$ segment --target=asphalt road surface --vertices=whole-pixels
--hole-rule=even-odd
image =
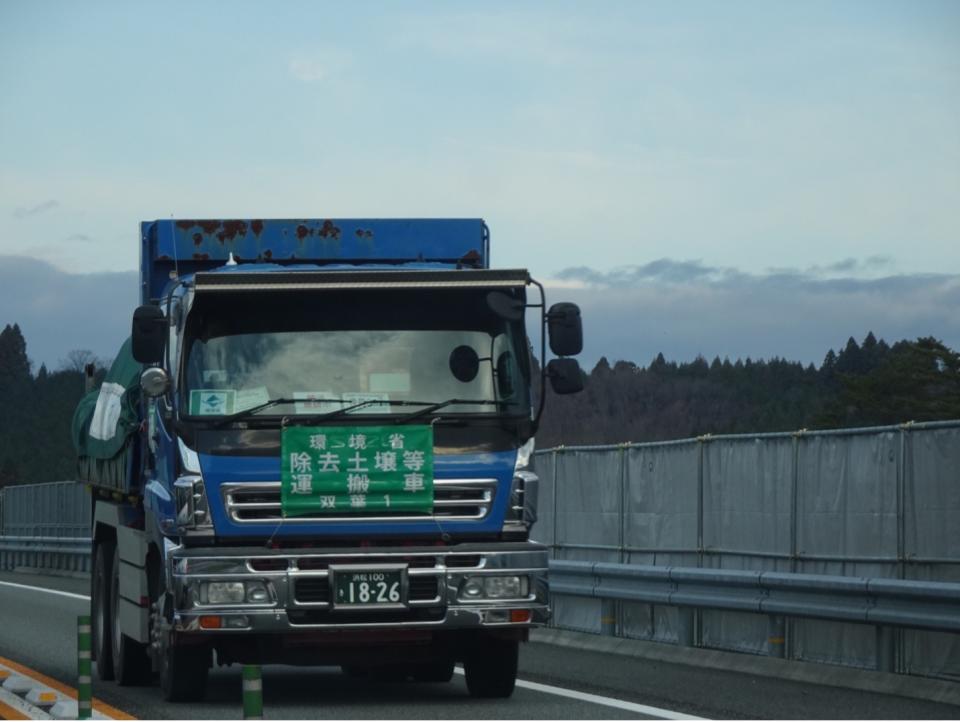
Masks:
[[[311,719],[634,719],[700,716],[716,719],[756,718],[803,719],[955,719],[960,717],[960,707],[880,694],[821,686],[533,643],[522,646],[518,688],[509,700],[479,700],[469,697],[461,674],[448,684],[387,683],[346,677],[337,668],[273,666],[263,668],[264,710],[266,718]],[[0,573],[0,656],[75,687],[76,665],[76,616],[88,613],[88,582],[79,579]],[[138,718],[238,719],[242,717],[240,668],[236,667],[212,669],[206,699],[200,704],[175,705],[164,702],[157,687],[122,687],[94,680],[94,695],[114,707]]]

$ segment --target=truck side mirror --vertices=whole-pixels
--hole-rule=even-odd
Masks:
[[[150,305],[143,305],[136,309],[133,316],[131,349],[134,359],[140,363],[149,364],[160,363],[163,359],[165,344],[167,323],[162,311],[158,306]]]
[[[580,310],[578,306],[572,303],[563,302],[552,305],[547,315],[550,348],[553,353],[559,356],[569,356],[578,354],[582,351],[583,343],[582,324]]]
[[[546,366],[546,373],[550,380],[551,387],[556,394],[561,395],[572,394],[582,391],[584,387],[583,376],[578,362],[571,358],[552,359]]]

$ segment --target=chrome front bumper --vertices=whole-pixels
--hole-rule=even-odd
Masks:
[[[439,546],[294,549],[263,549],[252,547],[196,548],[176,547],[168,551],[167,572],[175,602],[173,622],[175,631],[221,634],[260,632],[281,633],[315,629],[462,629],[531,627],[545,625],[549,618],[547,577],[548,553],[544,546],[530,541]],[[344,566],[377,569],[401,567],[408,583],[407,602],[388,608],[343,607],[331,603],[330,572]],[[460,599],[461,584],[468,578],[506,573],[529,578],[529,592],[525,598],[469,601]],[[265,582],[270,592],[270,601],[258,603],[203,604],[199,590],[202,582]]]

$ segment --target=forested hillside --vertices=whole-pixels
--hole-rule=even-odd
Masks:
[[[539,449],[557,445],[616,443],[684,438],[709,433],[730,433],[862,426],[960,418],[960,355],[933,338],[897,342],[891,346],[869,333],[860,345],[852,337],[840,352],[828,351],[820,368],[776,358],[766,361],[715,359],[709,363],[702,357],[688,363],[669,362],[659,354],[647,368],[624,360],[611,364],[604,357],[587,375],[584,393],[563,397],[548,395],[547,412],[537,440]]]
[[[71,352],[63,362],[61,369],[51,372],[43,365],[34,375],[27,354],[26,345],[18,325],[7,325],[0,333],[0,485],[70,479],[75,476],[75,460],[70,431],[73,412],[84,391],[83,367],[86,362],[95,360],[90,352]]]
[[[579,395],[548,398],[547,411],[537,440],[539,448],[567,444],[665,440],[705,434],[845,427],[960,418],[960,355],[931,337],[888,344],[869,334],[860,345],[852,337],[839,353],[829,350],[820,368],[784,360],[698,360],[678,364],[658,355],[648,367],[621,360],[611,365],[604,357],[587,375],[585,391]],[[70,430],[73,411],[84,390],[83,364],[94,360],[89,352],[71,351],[55,372],[43,366],[33,373],[20,327],[7,325],[0,334],[0,485],[73,479],[75,466]]]

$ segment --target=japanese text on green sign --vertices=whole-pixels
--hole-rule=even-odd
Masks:
[[[284,517],[313,513],[362,513],[394,511],[431,513],[433,508],[433,431],[431,426],[393,426],[329,427],[292,427],[283,429],[281,439],[281,507]]]

